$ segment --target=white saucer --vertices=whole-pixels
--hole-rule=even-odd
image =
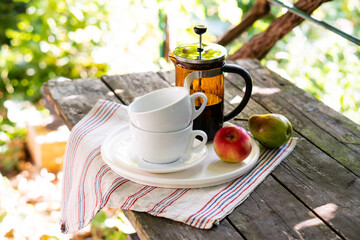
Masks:
[[[101,151],[104,159],[106,159],[109,161],[123,165],[134,170],[138,170],[153,173],[167,173],[179,171],[187,169],[194,166],[203,160],[204,160],[207,155],[207,148],[204,146],[200,151],[189,153],[191,154],[185,154],[175,161],[170,163],[164,164],[156,164],[145,161],[139,154],[131,142],[131,136],[128,124],[125,126],[120,128],[115,131],[108,136],[103,143]],[[200,141],[196,139],[195,145],[200,143]]]
[[[120,143],[109,145],[111,141],[109,136],[104,143],[102,147],[102,156],[104,160],[114,172],[136,183],[158,187],[175,188],[193,188],[213,186],[230,181],[243,175],[250,171],[255,165],[259,157],[260,150],[259,146],[252,137],[252,150],[248,157],[243,161],[239,163],[228,163],[221,160],[219,158],[214,151],[212,142],[207,144],[207,148],[208,154],[204,160],[185,170],[175,172],[159,174],[146,172],[142,170],[129,166],[129,165],[110,157],[112,152],[118,152],[122,149],[115,149],[114,146],[120,147],[126,144]],[[123,140],[117,139],[118,142]],[[117,131],[125,131],[120,129]]]

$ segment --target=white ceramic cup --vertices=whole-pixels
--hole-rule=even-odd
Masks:
[[[192,121],[202,113],[207,103],[207,99],[205,93],[195,93],[190,95],[188,89],[183,87],[170,87],[153,91],[138,98],[129,105],[128,110],[130,121],[137,127],[143,130],[157,132],[167,132],[174,131],[186,128],[189,124]],[[195,99],[198,97],[202,98],[203,102],[199,109],[195,109]]]
[[[143,130],[138,128],[130,123],[130,129],[132,137],[132,143],[142,158],[146,161],[153,163],[161,164],[170,163],[175,161],[180,158],[184,154],[189,154],[193,152],[197,152],[203,148],[207,142],[207,137],[206,133],[200,130],[192,130],[193,125],[192,121],[187,127],[183,129],[178,131],[166,132],[152,132]],[[200,140],[196,140],[196,136],[200,136],[202,138],[201,142],[194,147],[194,142]]]

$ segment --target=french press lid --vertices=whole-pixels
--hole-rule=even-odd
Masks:
[[[203,25],[198,25],[194,27],[195,34],[196,32],[199,36],[199,43],[182,44],[176,47],[173,53],[176,59],[182,62],[189,63],[199,64],[219,62],[224,60],[227,53],[226,48],[218,44],[208,43],[202,43],[201,35],[206,32],[207,28]]]

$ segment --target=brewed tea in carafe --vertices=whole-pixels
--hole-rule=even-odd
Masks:
[[[199,117],[194,120],[194,129],[199,129],[205,131],[209,140],[213,140],[216,133],[223,125],[223,122],[229,120],[237,115],[246,105],[250,98],[252,89],[252,81],[248,72],[243,68],[237,65],[225,63],[225,57],[227,53],[226,49],[222,45],[207,43],[202,43],[201,39],[201,35],[206,32],[206,27],[201,25],[194,28],[195,32],[199,35],[199,43],[183,44],[178,46],[169,56],[175,66],[176,76],[176,86],[184,86],[188,88],[191,94],[197,92],[203,92],[207,97],[207,104],[205,109]],[[236,73],[242,76],[246,83],[245,94],[240,104],[231,112],[224,116],[224,76],[223,72],[227,72]],[[197,107],[201,105],[201,98],[196,103]]]

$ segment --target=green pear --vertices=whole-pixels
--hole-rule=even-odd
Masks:
[[[280,114],[266,114],[262,115],[254,115],[249,118],[248,122],[248,126],[250,131],[255,139],[261,144],[267,148],[276,148],[282,145],[288,141],[292,135],[293,132],[292,125],[288,119],[284,116]]]

